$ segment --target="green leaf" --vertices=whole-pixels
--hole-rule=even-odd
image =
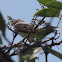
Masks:
[[[62,60],[62,54],[54,50],[50,49],[48,49],[49,52],[57,57]]]
[[[35,59],[34,57],[31,61],[30,59],[30,62],[35,62],[36,57]]]
[[[39,47],[37,48],[33,48],[25,51],[25,54],[24,52],[22,56],[23,60],[24,60],[31,61],[29,62],[35,61],[35,57],[37,57],[37,55],[41,52],[42,48],[43,47]],[[35,50],[34,51],[34,49],[35,49]]]
[[[40,47],[36,48],[33,52],[33,53],[30,58],[30,60],[36,57],[37,57],[38,54],[40,54],[40,52],[42,49],[42,47]]]
[[[38,3],[44,4],[50,2],[55,1],[57,0],[37,0],[40,2]]]
[[[0,36],[0,44],[2,44],[2,40]]]
[[[44,5],[51,8],[57,8],[55,9],[61,10],[62,8],[62,3],[57,1],[52,1],[54,2],[50,2]]]
[[[59,17],[60,13],[60,10],[53,8],[45,8],[41,10],[40,10],[34,14],[37,16],[50,17]]]
[[[0,11],[0,29],[2,32],[4,36],[5,34],[5,20],[4,20],[2,15]]]
[[[33,53],[33,49],[29,49],[31,50],[27,50],[22,56],[23,59],[25,60],[29,60],[30,57]]]

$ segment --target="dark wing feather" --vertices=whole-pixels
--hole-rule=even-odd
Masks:
[[[35,28],[31,26],[33,25],[27,24],[16,24],[14,27],[14,28],[16,32],[24,32],[28,33],[29,31],[34,32],[36,31],[32,29]]]

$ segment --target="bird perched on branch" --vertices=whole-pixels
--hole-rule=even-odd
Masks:
[[[52,26],[48,25],[45,25],[47,26],[43,28],[39,28],[39,27],[35,29],[34,28],[32,24],[29,24],[20,19],[16,20],[13,20],[12,23],[13,27],[14,25],[14,31],[16,32],[24,38],[30,31],[29,39],[30,38],[32,39],[35,38],[39,39],[37,40],[42,39],[47,35],[55,31],[56,29],[57,31],[57,27]]]
[[[22,36],[20,37],[24,37],[22,38],[26,37],[26,35],[30,32],[29,36],[28,37],[32,39],[35,38],[39,39],[37,40],[42,39],[49,34],[57,30],[58,30],[58,28],[53,26],[50,26],[50,24],[48,24],[43,28],[39,28],[38,26],[35,30],[35,26],[34,28],[33,25],[25,22],[21,19],[15,20],[13,19],[9,16],[8,15],[9,20],[12,20],[11,23],[14,27],[14,31],[18,33],[20,35]]]

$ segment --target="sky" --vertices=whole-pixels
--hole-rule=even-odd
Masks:
[[[30,22],[33,17],[33,16],[37,10],[35,9],[41,9],[41,7],[37,0],[0,0],[0,11],[1,11],[3,15],[5,20],[6,20],[6,24],[9,20],[8,21],[7,16],[10,16],[15,19],[21,19],[28,23],[30,23]],[[48,57],[48,62],[62,62],[62,60],[61,60],[53,55],[51,54],[49,54]],[[7,29],[6,31],[7,37],[11,42],[13,37],[12,36],[12,32]],[[40,60],[38,61],[35,62],[45,62],[45,55],[44,54],[40,55],[41,54],[37,55],[40,57]],[[16,43],[21,40],[22,40],[22,37],[18,35],[15,40],[15,44]],[[59,49],[55,46],[56,47],[52,48],[61,53],[62,53],[61,51],[62,51],[61,47],[62,45],[61,46],[60,44]],[[58,18],[54,18],[54,22],[55,21],[52,25],[54,25],[55,26],[57,22],[57,20],[60,20]],[[16,62],[18,62],[18,57],[13,57],[15,61]],[[61,31],[62,21],[59,26],[60,27],[60,31],[58,32],[61,32],[62,30]],[[46,20],[50,20],[50,18],[46,18]],[[5,43],[4,41],[3,43],[7,45],[6,41]],[[60,0],[60,1],[61,1],[62,0]]]

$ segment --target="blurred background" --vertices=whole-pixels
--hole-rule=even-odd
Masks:
[[[7,16],[11,16],[12,18],[14,18],[14,19],[21,19],[24,20],[25,22],[30,23],[30,21],[33,21],[31,20],[33,18],[33,16],[37,11],[36,9],[41,9],[41,7],[37,0],[0,0],[0,10],[1,11],[6,22],[6,24],[9,20],[8,19]],[[52,54],[50,54],[48,55],[48,62],[62,62],[62,60],[59,59],[60,59],[52,55]],[[6,33],[7,35],[6,35],[7,37],[10,40],[10,43],[12,41],[13,38],[12,36],[13,33],[10,30],[6,29]],[[39,54],[38,56],[39,56],[39,58],[40,60],[39,61],[37,60],[36,62],[45,62],[45,55],[44,54],[41,55]],[[62,44],[58,46],[58,49],[56,45],[53,49],[54,49],[59,52],[62,53],[62,48],[61,48],[62,47]],[[52,24],[53,26],[57,26],[57,25],[59,18],[56,17],[56,18],[54,18]],[[18,43],[18,41],[20,41],[23,39],[22,37],[18,35],[15,39],[14,41],[15,41],[15,43]],[[61,20],[59,25],[59,31],[61,34],[60,36],[62,35],[61,31],[62,32],[62,21]],[[13,56],[12,59],[14,60],[14,62],[18,62],[18,56]],[[2,40],[3,40],[3,45],[7,45],[7,42],[5,42],[4,38],[2,37]],[[49,21],[51,18],[46,18],[45,20],[48,20],[46,22],[49,22]],[[60,41],[62,38],[61,36],[60,39],[57,40],[56,42],[59,40]],[[62,0],[58,0],[58,1],[62,1]],[[62,12],[61,13],[62,14]],[[55,22],[54,21],[55,21]],[[54,23],[53,22],[54,22]]]

